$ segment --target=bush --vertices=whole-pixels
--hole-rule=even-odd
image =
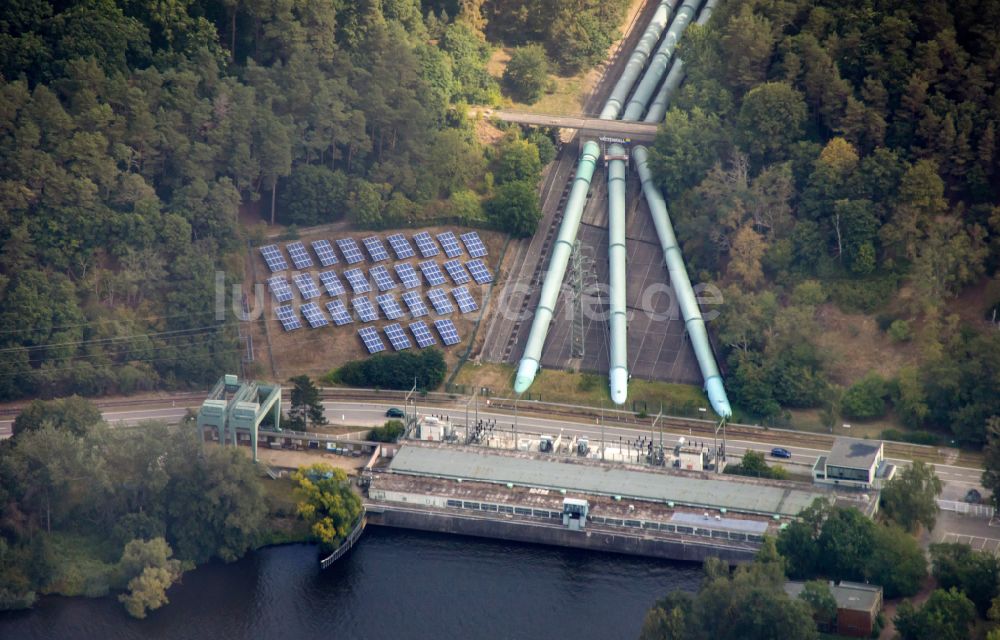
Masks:
[[[442,352],[437,349],[426,349],[418,354],[406,352],[391,354],[380,354],[364,360],[349,362],[325,377],[328,382],[346,384],[350,386],[404,390],[410,390],[416,378],[418,388],[427,389],[434,389],[443,382],[447,369]]]
[[[540,99],[550,84],[548,73],[548,61],[544,50],[540,45],[534,44],[515,49],[503,75],[503,83],[515,98],[528,104],[532,104]]]
[[[870,278],[855,280],[842,280],[829,283],[829,288],[831,300],[836,303],[841,310],[848,313],[860,312],[871,313],[893,298],[898,287],[898,281],[894,274],[879,278]]]
[[[536,129],[529,134],[526,139],[532,143],[537,147],[539,159],[540,163],[543,167],[551,162],[555,157],[557,150],[555,145],[551,137],[545,133]]]
[[[400,420],[389,420],[383,426],[372,429],[369,435],[370,440],[378,442],[395,442],[405,432],[405,426]]]
[[[912,337],[910,325],[907,321],[899,319],[892,322],[888,329],[887,333],[893,342],[898,343],[909,341]]]
[[[872,373],[850,387],[845,393],[842,400],[841,413],[845,416],[852,418],[864,419],[881,417],[886,412],[885,399],[888,394],[888,386],[885,380],[877,374]]]
[[[490,221],[498,228],[518,237],[528,237],[536,233],[541,214],[539,203],[539,199],[535,182],[525,180],[506,183],[498,187],[495,195],[487,205],[487,213]]]
[[[348,194],[348,179],[342,172],[330,170],[327,166],[306,164],[295,167],[291,175],[278,189],[279,218],[283,223],[309,226],[339,220],[345,215],[345,204]]]

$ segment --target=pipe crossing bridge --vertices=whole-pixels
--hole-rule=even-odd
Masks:
[[[541,114],[517,111],[484,109],[474,111],[473,115],[478,114],[488,118],[494,118],[510,123],[539,126],[575,129],[587,135],[614,137],[636,142],[653,142],[657,129],[657,123],[622,120],[611,120],[594,117]]]

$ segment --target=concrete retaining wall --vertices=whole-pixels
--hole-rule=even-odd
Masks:
[[[706,544],[692,541],[659,538],[593,529],[573,531],[558,525],[548,525],[514,520],[465,517],[461,515],[413,509],[403,509],[381,504],[377,508],[368,510],[368,524],[384,526],[550,545],[701,563],[708,557],[717,557],[734,564],[750,562],[756,553],[755,549]]]

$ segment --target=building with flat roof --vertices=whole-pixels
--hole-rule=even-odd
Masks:
[[[546,458],[452,447],[407,445],[400,448],[390,464],[390,471],[399,474],[421,476],[567,491],[596,496],[608,496],[674,505],[770,516],[792,517],[826,493],[797,487],[789,483],[730,478],[719,478],[665,471],[648,471],[617,465],[590,463],[571,458]]]
[[[869,637],[875,624],[875,620],[882,607],[883,592],[881,586],[842,581],[837,584],[829,583],[831,593],[837,604],[836,622],[833,628],[820,630],[836,633],[840,635],[859,637]],[[804,588],[805,582],[789,581],[784,584],[784,589],[790,597],[797,598]]]
[[[837,437],[829,455],[819,457],[813,467],[813,478],[816,483],[865,489],[878,489],[895,474],[895,466],[883,460],[883,441],[841,437]]]

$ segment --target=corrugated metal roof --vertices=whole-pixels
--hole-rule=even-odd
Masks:
[[[725,479],[708,479],[655,472],[645,472],[607,465],[586,464],[503,455],[457,449],[403,446],[393,459],[390,467],[391,471],[405,474],[454,478],[566,490],[587,494],[604,495],[658,502],[672,501],[677,504],[742,512],[793,516],[825,494],[821,492]]]

